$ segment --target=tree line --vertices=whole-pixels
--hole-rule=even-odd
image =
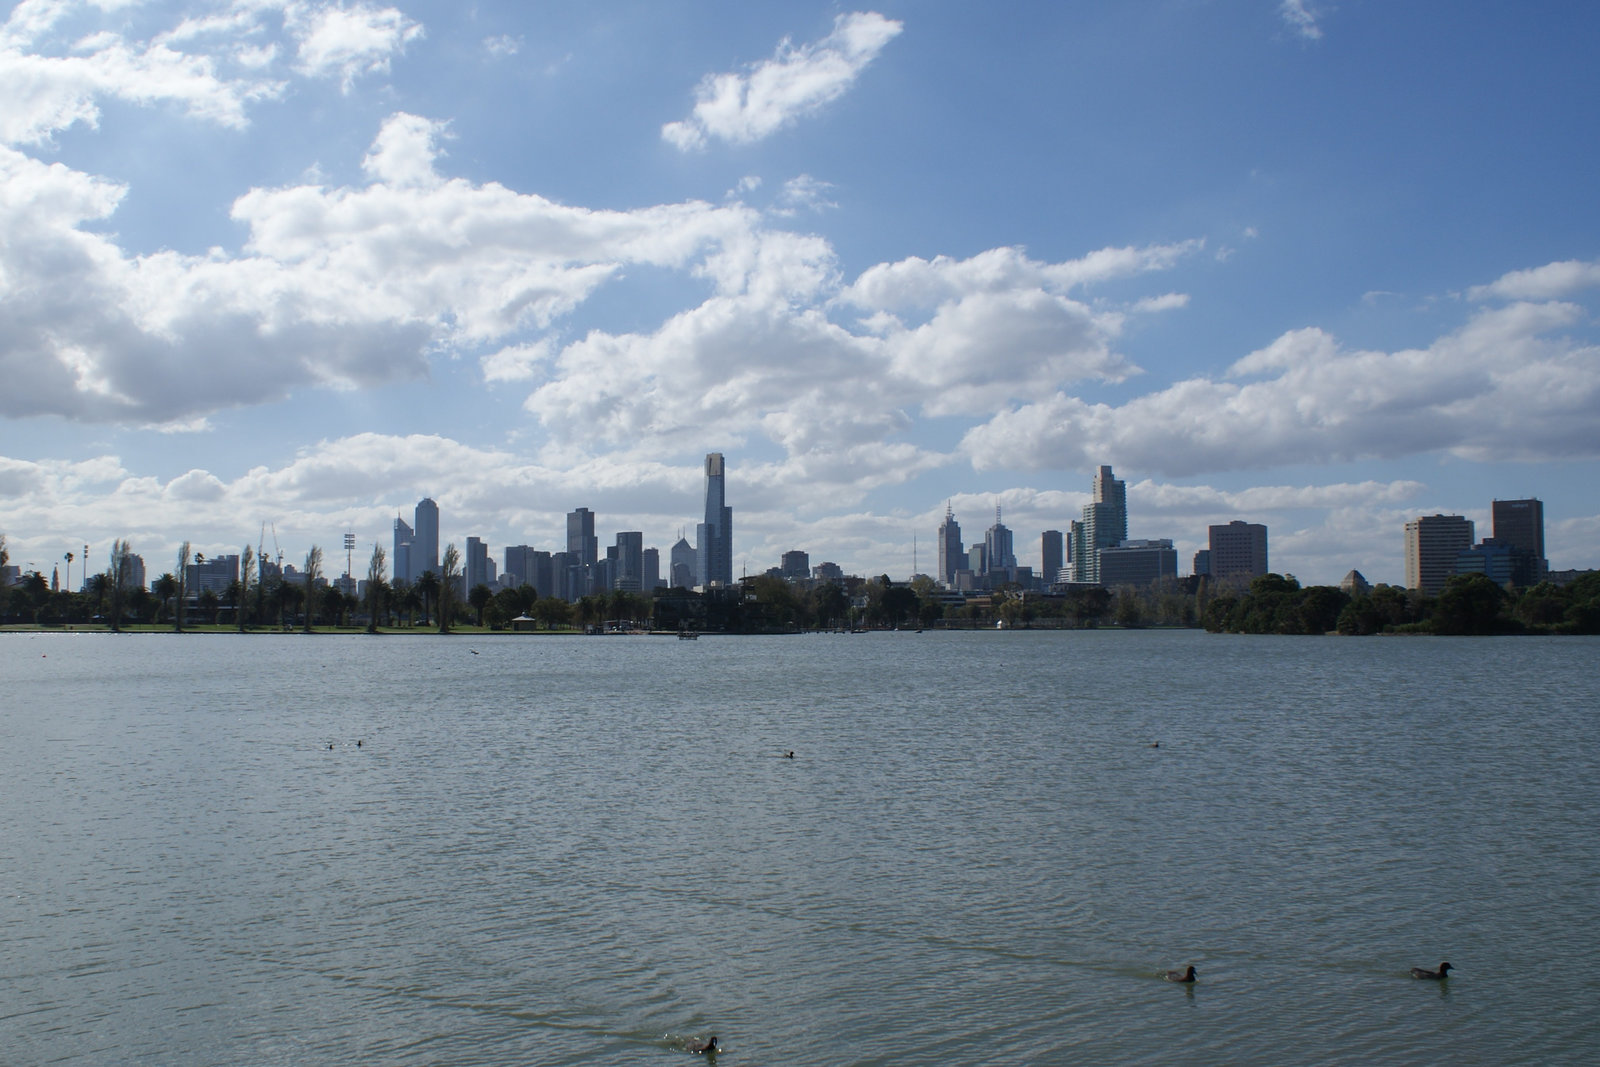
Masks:
[[[1437,596],[1384,584],[1354,595],[1332,586],[1302,586],[1291,576],[1271,574],[1254,579],[1244,593],[1213,596],[1204,606],[1201,619],[1207,631],[1262,634],[1338,634],[1355,636],[1379,634],[1493,635],[1508,634],[1600,634],[1600,573],[1590,573],[1562,587],[1546,582],[1522,589],[1503,587],[1481,574],[1451,576]]]

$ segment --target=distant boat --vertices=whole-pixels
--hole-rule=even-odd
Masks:
[[[696,640],[699,636],[698,632],[684,630],[680,630],[677,635],[679,640]]]

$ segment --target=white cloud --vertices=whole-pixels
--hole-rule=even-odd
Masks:
[[[1064,392],[1005,411],[967,433],[961,447],[979,469],[1036,466],[1044,455],[1052,466],[1079,470],[1106,461],[1174,475],[1375,458],[1391,459],[1436,451],[1474,460],[1530,460],[1600,456],[1600,440],[1592,429],[1600,420],[1600,349],[1562,335],[1584,317],[1573,304],[1520,304],[1476,313],[1465,326],[1422,349],[1385,352],[1347,350],[1318,328],[1293,331],[1233,364],[1226,377],[1188,379],[1116,406],[1089,402]]]
[[[1551,263],[1540,267],[1509,272],[1490,284],[1473,287],[1467,291],[1471,300],[1549,300],[1565,298],[1585,289],[1600,287],[1600,262],[1569,260]]]
[[[485,52],[493,58],[502,58],[516,55],[521,49],[523,42],[521,36],[498,35],[485,38],[483,44]]]
[[[128,256],[109,235],[87,228],[113,214],[124,187],[0,147],[0,223],[8,237],[0,252],[0,366],[15,385],[0,395],[0,413],[148,423],[183,420],[228,406],[279,399],[303,384],[356,386],[423,376],[430,345],[478,345],[526,328],[540,328],[570,311],[628,262],[704,271],[718,284],[742,285],[746,272],[777,278],[777,265],[762,262],[751,234],[759,216],[747,209],[691,203],[612,213],[572,208],[503,188],[440,178],[434,166],[438,124],[401,113],[385,123],[364,163],[373,183],[361,188],[309,186],[252,190],[235,201],[232,216],[250,228],[244,254]],[[212,357],[222,348],[232,355],[222,364]]]
[[[831,183],[817,179],[807,174],[802,174],[784,183],[773,213],[781,217],[791,217],[802,211],[818,212],[837,207],[836,203],[827,198],[834,187]]]
[[[662,137],[684,151],[703,147],[711,137],[743,145],[760,140],[795,120],[811,114],[847,92],[858,75],[903,28],[902,24],[874,12],[858,12],[837,16],[832,33],[817,42],[796,47],[787,38],[779,44],[773,58],[741,72],[706,76],[696,90],[694,110],[688,119],[663,125]]]
[[[1318,23],[1321,13],[1307,0],[1280,0],[1279,13],[1285,24],[1302,39],[1317,40],[1323,36],[1323,32]]]
[[[348,7],[322,4],[292,3],[285,9],[285,26],[297,42],[297,71],[309,77],[337,76],[346,92],[360,74],[387,72],[393,55],[404,53],[406,46],[423,35],[423,27],[395,8],[379,8],[359,3]]]

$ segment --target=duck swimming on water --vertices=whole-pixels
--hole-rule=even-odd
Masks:
[[[1197,979],[1196,970],[1193,965],[1189,965],[1185,971],[1171,970],[1165,973],[1165,980],[1173,982],[1184,983],[1194,983]]]
[[[717,1036],[713,1035],[704,1041],[692,1039],[685,1043],[685,1049],[691,1053],[702,1054],[714,1054],[719,1050]]]
[[[1437,970],[1431,970],[1420,967],[1414,967],[1410,969],[1410,974],[1413,978],[1427,980],[1443,980],[1448,977],[1447,972],[1453,968],[1449,962],[1442,962]]]

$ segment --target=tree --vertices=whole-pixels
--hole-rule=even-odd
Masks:
[[[551,629],[558,625],[567,625],[571,619],[572,607],[566,600],[555,597],[544,597],[537,600],[532,608],[532,615],[547,629]]]
[[[235,605],[237,628],[242,633],[246,628],[246,608],[250,590],[254,580],[255,559],[252,547],[248,544],[242,549],[239,588],[239,594]]]
[[[436,602],[437,595],[439,590],[439,580],[432,570],[427,570],[420,575],[414,584],[414,588],[421,598],[421,604],[423,615],[423,626],[430,625],[430,615],[429,610],[430,602]]]
[[[1499,615],[1505,596],[1504,589],[1482,573],[1450,576],[1438,598],[1432,618],[1434,633],[1449,635],[1484,635],[1502,632],[1508,628]]]
[[[304,632],[308,633],[312,632],[312,618],[315,607],[316,583],[321,574],[322,558],[322,551],[319,546],[312,545],[305,558],[304,581],[305,610],[304,617]]]
[[[107,573],[110,602],[110,624],[113,632],[120,632],[125,594],[129,583],[131,568],[131,549],[126,541],[119,539],[114,541],[111,551],[109,569]]]
[[[6,539],[4,534],[0,532],[0,568],[4,568],[7,564],[9,560],[9,555],[6,544]]]
[[[485,584],[479,583],[472,588],[468,595],[468,602],[477,613],[477,625],[481,628],[484,624],[484,611],[494,597],[493,591]]]
[[[442,573],[439,585],[439,627],[438,632],[442,634],[450,632],[454,604],[455,584],[460,575],[460,552],[453,543],[447,546],[442,561]]]
[[[199,605],[203,615],[211,625],[216,625],[219,605],[219,599],[214,591],[208,588],[201,592],[198,599]]]
[[[175,600],[179,586],[176,578],[169,572],[161,575],[153,585],[153,589],[158,599],[156,622],[161,621],[161,612],[167,605]]]
[[[368,618],[367,633],[376,634],[378,630],[379,607],[384,589],[384,578],[386,570],[386,552],[382,545],[375,542],[369,562],[367,577]]]
[[[174,631],[182,633],[187,574],[191,556],[191,546],[189,541],[184,541],[178,550],[175,586]]]

